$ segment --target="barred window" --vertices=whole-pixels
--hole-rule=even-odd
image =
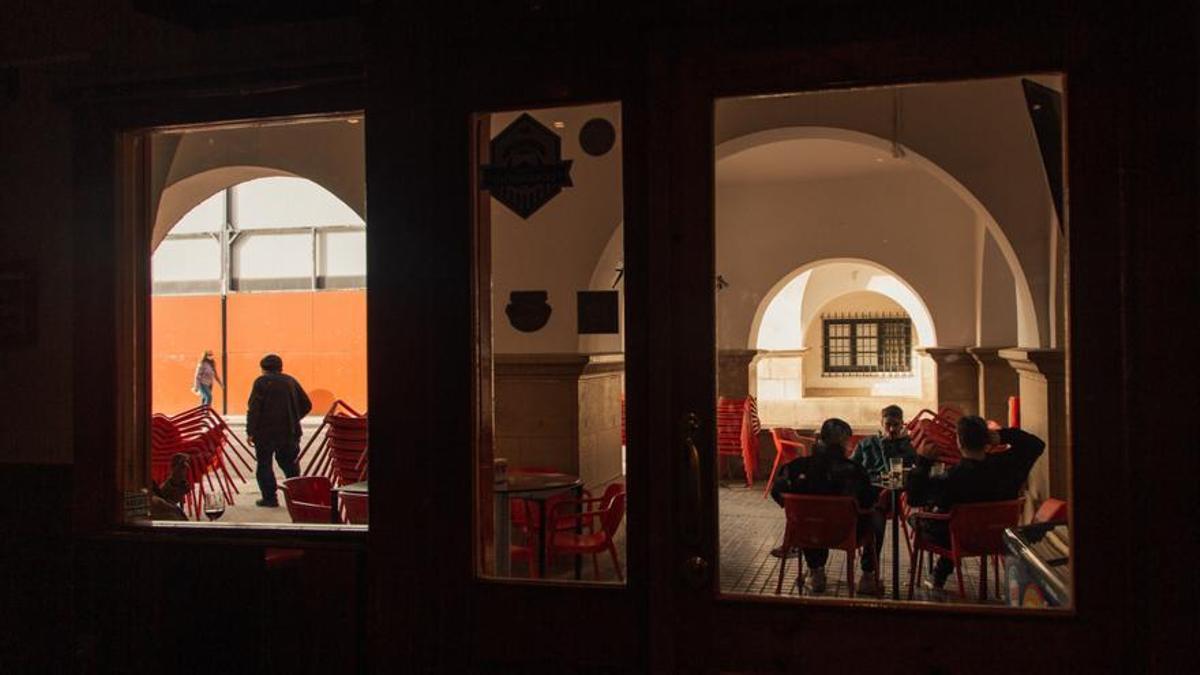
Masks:
[[[911,373],[911,321],[907,318],[881,317],[855,318],[823,318],[823,338],[824,346],[823,369],[825,373]]]

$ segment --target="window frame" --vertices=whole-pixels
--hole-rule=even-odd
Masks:
[[[912,323],[909,317],[901,317],[882,316],[878,317],[822,317],[822,375],[908,375],[912,373]],[[903,370],[894,368],[884,368],[889,364],[885,358],[885,343],[890,336],[886,336],[884,326],[903,326],[903,361],[907,367]],[[844,339],[849,341],[849,351],[850,365],[831,365],[831,339]],[[875,343],[875,365],[859,364],[859,357],[868,353],[859,351],[859,340],[873,339]],[[831,336],[830,328],[836,326],[849,326],[849,336]],[[859,335],[860,327],[868,325],[875,326],[875,335]],[[848,352],[838,351],[839,355]]]

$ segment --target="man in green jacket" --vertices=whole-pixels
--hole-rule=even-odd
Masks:
[[[902,409],[896,405],[889,405],[881,411],[881,429],[878,434],[864,438],[858,444],[851,456],[851,460],[863,466],[872,478],[889,473],[889,464],[891,459],[898,457],[903,459],[905,466],[910,466],[915,462],[916,453],[905,430]]]
[[[890,472],[890,459],[901,458],[906,466],[912,466],[916,459],[917,455],[905,430],[902,409],[896,405],[889,405],[881,411],[880,433],[862,439],[857,445],[851,457],[852,461],[863,466],[869,476],[873,479]],[[886,523],[884,517],[873,520],[876,561],[883,548]],[[878,499],[882,490],[874,487],[874,497],[883,503],[883,511],[890,512],[890,496],[882,500]]]

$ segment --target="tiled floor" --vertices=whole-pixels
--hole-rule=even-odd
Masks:
[[[764,485],[760,483],[749,489],[735,482],[719,489],[720,560],[719,564],[720,592],[730,595],[774,596],[780,561],[769,552],[781,543],[785,523],[782,509],[763,494]],[[291,522],[286,509],[257,507],[254,503],[259,496],[256,482],[242,467],[246,480],[238,483],[239,493],[222,518],[222,522],[245,523],[266,523]],[[827,565],[827,588],[820,598],[849,599],[844,552],[831,551]],[[891,524],[889,520],[881,561],[881,572],[886,598],[891,598],[892,572]],[[969,603],[978,603],[979,562],[972,560],[963,565]],[[799,564],[795,557],[787,561],[782,595],[794,598],[801,596],[795,584]],[[934,598],[919,587],[914,596],[915,600],[959,603],[952,576],[947,585],[949,592]],[[900,554],[900,591],[902,601],[908,597],[909,556],[901,541]],[[547,576],[557,580],[572,579],[575,572],[569,558],[553,563]],[[599,557],[599,580],[611,582],[617,581],[611,560],[606,554]],[[625,546],[625,525],[623,521],[615,539],[622,566],[626,565]],[[591,581],[593,577],[592,561],[585,559],[583,563],[583,579]],[[989,569],[989,604],[998,604],[994,597],[994,583]],[[516,564],[513,576],[523,576],[524,570]],[[604,486],[597,486],[593,491],[599,495]],[[860,598],[878,602],[879,596],[866,598]],[[856,578],[862,574],[856,562]],[[277,478],[283,479],[276,467]]]
[[[764,485],[758,484],[753,488],[733,484],[719,490],[720,509],[719,522],[721,542],[720,589],[722,593],[734,595],[774,595],[778,577],[780,560],[770,555],[770,551],[781,544],[785,522],[783,510],[772,500],[764,497]],[[845,567],[845,554],[839,551],[831,551],[826,567],[827,589],[819,598],[849,598]],[[892,595],[892,533],[889,519],[881,560],[881,573],[887,599]],[[978,602],[979,564],[973,560],[964,563],[964,579],[970,603]],[[794,584],[799,565],[794,557],[786,562],[783,596],[796,597],[801,595]],[[900,592],[902,600],[907,599],[909,566],[908,552],[901,540],[900,551]],[[930,597],[919,587],[913,599],[941,602],[961,602],[953,589],[939,597]],[[988,604],[995,604],[992,570],[989,566]],[[947,583],[948,590],[956,586],[953,575]],[[856,560],[855,579],[862,575]],[[877,601],[879,597],[864,598]]]

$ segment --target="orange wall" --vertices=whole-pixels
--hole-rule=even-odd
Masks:
[[[284,371],[297,378],[312,399],[315,414],[322,414],[334,400],[340,398],[361,411],[366,409],[366,291],[349,291],[233,293],[227,299],[228,391],[228,414],[244,414],[251,385],[260,372],[258,361],[268,352],[278,353],[284,361]],[[152,380],[154,412],[174,413],[196,405],[199,398],[190,392],[197,358],[205,348],[215,351],[220,371],[220,296],[200,296],[156,296],[152,298]],[[221,388],[214,388],[214,406],[220,408]]]

